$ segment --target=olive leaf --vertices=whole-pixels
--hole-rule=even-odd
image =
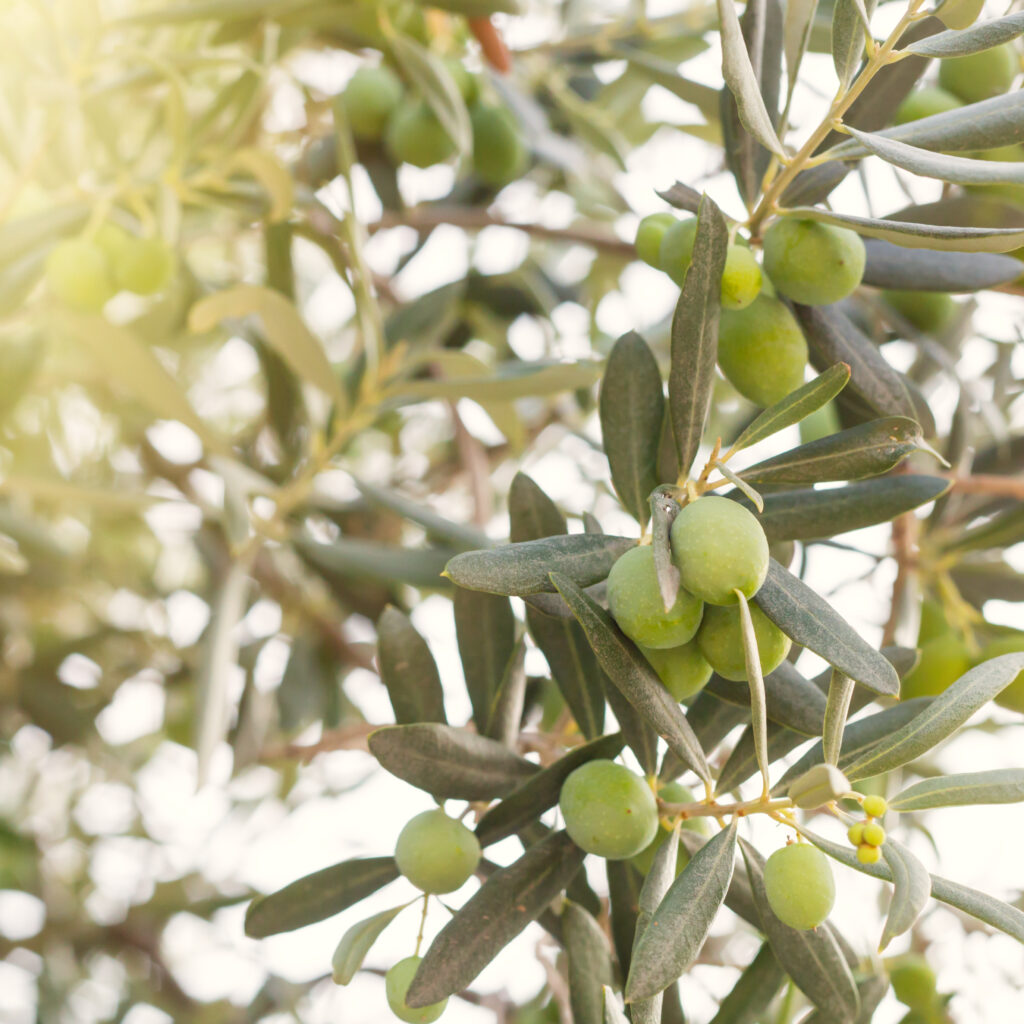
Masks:
[[[671,525],[681,509],[679,505],[665,487],[656,489],[650,496],[651,522],[651,542],[657,579],[664,608],[667,613],[672,608],[679,594],[680,582],[680,573],[672,557],[670,538]]]
[[[880,694],[895,695],[899,690],[899,677],[888,660],[864,641],[834,609],[801,580],[772,559],[766,580],[755,596],[755,600],[761,609],[783,632],[797,643],[808,648],[861,684]]]
[[[506,795],[539,770],[537,766],[517,755],[501,743],[469,731],[435,723],[420,723],[383,727],[370,734],[368,742],[370,752],[388,772],[440,799],[489,800]]]
[[[611,987],[607,985],[603,987],[604,1007],[604,1024],[631,1024],[620,1005],[619,999]]]
[[[988,20],[969,28],[965,26],[949,26],[953,29],[963,27],[963,31],[945,31],[916,42],[906,47],[909,52],[928,57],[941,58],[957,57],[990,49],[1017,38],[1024,33],[1024,13],[1018,12],[1000,18]],[[950,6],[948,0],[939,10],[939,15],[945,22],[947,17],[946,8]]]
[[[665,989],[690,967],[699,954],[715,917],[725,898],[733,872],[737,839],[738,819],[734,817],[730,826],[720,832],[700,848],[668,890],[638,940],[625,988],[626,1000],[630,1002],[648,999]]]
[[[362,495],[372,504],[386,508],[422,527],[430,539],[449,544],[457,548],[475,549],[488,546],[490,542],[486,534],[475,527],[447,519],[435,512],[421,501],[400,494],[393,490],[376,486],[356,478],[355,483]],[[316,507],[329,511],[329,505],[315,495],[311,501]]]
[[[738,588],[735,592],[739,608],[741,631],[751,708],[751,726],[756,760],[762,777],[764,795],[769,789],[767,753],[767,715],[765,686],[761,670],[760,657],[753,622],[745,595]]]
[[[716,364],[721,281],[728,243],[728,231],[724,215],[706,194],[701,201],[691,261],[672,320],[668,410],[671,418],[680,471],[688,473],[698,450],[709,411]],[[723,9],[728,8],[734,22],[736,16],[731,4],[720,0]]]
[[[410,904],[407,903],[381,912],[355,924],[345,932],[332,957],[332,979],[334,983],[343,986],[349,984],[358,972],[374,943],[391,921]]]
[[[789,661],[783,661],[777,668],[764,677],[766,710],[768,719],[804,735],[817,737],[821,735],[826,708],[826,700],[820,689],[804,677]],[[747,707],[751,704],[749,687],[747,683],[728,681],[714,674],[703,691],[721,700]]]
[[[664,687],[644,657],[630,640],[621,632],[608,613],[582,591],[570,579],[552,572],[552,582],[570,606],[585,632],[592,648],[607,676],[629,702],[666,742],[681,760],[705,781],[710,781],[710,771],[704,755],[683,713]]]
[[[255,899],[247,908],[244,927],[246,936],[260,938],[293,930],[324,920],[341,912],[399,877],[398,867],[393,857],[374,857],[348,860],[308,875],[271,894]]]
[[[841,90],[847,89],[861,61],[865,46],[865,37],[870,34],[870,16],[874,9],[875,0],[836,0],[832,18],[832,51],[834,64]]]
[[[406,615],[395,608],[388,607],[377,622],[378,654],[381,680],[387,689],[397,723],[402,724],[421,722],[446,722],[443,691],[437,666],[427,644]]]
[[[787,975],[780,965],[769,943],[764,943],[753,960],[743,971],[731,990],[721,1002],[717,1012],[710,1024],[754,1024],[760,1018],[785,983]]]
[[[903,845],[888,837],[882,847],[882,854],[893,876],[894,890],[878,950],[882,952],[893,938],[908,931],[914,924],[927,904],[931,890],[930,876],[922,863]]]
[[[404,583],[421,588],[446,589],[449,583],[441,575],[445,566],[455,553],[452,549],[405,549],[365,539],[340,537],[328,543],[320,543],[298,535],[292,541],[292,546],[303,559],[327,580],[370,580],[388,583]]]
[[[833,765],[838,764],[846,721],[855,687],[854,681],[838,669],[832,668],[822,733],[822,750],[825,763]]]
[[[906,788],[889,801],[890,809],[901,812],[918,811],[938,807],[1012,803],[1024,801],[1024,769],[1004,769],[988,771],[945,775],[923,780]]]
[[[644,339],[633,331],[620,337],[610,354],[601,385],[599,407],[603,446],[609,462],[613,484],[622,504],[643,527],[648,521],[648,496],[658,484],[657,457],[665,403],[661,376],[656,359]]]
[[[613,982],[613,970],[610,950],[603,931],[589,911],[568,899],[562,909],[562,925],[568,968],[570,1006],[575,1024],[602,1024],[604,1017],[604,988]]]
[[[549,903],[571,882],[583,863],[584,853],[572,843],[565,831],[560,831],[529,847],[520,858],[508,867],[495,871],[442,929],[428,949],[408,991],[406,1001],[410,1007],[427,1006],[465,989],[502,949],[546,909]]]
[[[942,0],[935,12],[938,18],[951,29],[964,29],[971,25],[980,14],[984,6],[984,0]]]
[[[791,0],[786,4],[783,34],[783,40],[787,77],[787,109],[792,96],[801,64],[809,43],[818,7],[818,0]]]
[[[630,861],[605,861],[609,898],[609,923],[617,961],[622,973],[628,973],[635,938],[638,915],[639,894],[646,879]]]
[[[865,239],[866,263],[862,284],[889,289],[946,292],[971,292],[993,287],[1016,279],[1020,274],[1020,262],[1012,257],[999,254],[942,252],[930,250],[908,250],[879,239]]]
[[[458,649],[475,722],[483,727],[495,696],[499,689],[516,646],[516,621],[509,599],[502,595],[491,595],[456,587],[452,596]]]
[[[525,667],[525,639],[520,637],[507,663],[487,716],[483,735],[493,738],[511,748],[515,747],[521,727],[525,700],[527,679]]]

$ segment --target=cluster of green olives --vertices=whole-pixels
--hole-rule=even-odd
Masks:
[[[845,298],[861,283],[867,254],[859,236],[848,229],[815,221],[784,217],[773,222],[763,236],[764,271],[747,242],[741,239],[729,244],[721,280],[721,311],[718,346],[719,368],[739,393],[760,406],[774,404],[803,383],[808,356],[806,340],[793,314],[779,296],[804,305],[827,305]],[[638,258],[666,273],[681,285],[691,263],[697,223],[696,218],[677,219],[670,213],[656,213],[642,219],[638,227],[635,243]]]
[[[86,312],[99,312],[117,292],[127,291],[144,296],[153,295],[165,288],[173,276],[175,261],[174,252],[163,239],[156,237],[136,237],[107,221],[92,233],[58,242],[50,252],[46,262],[45,277],[48,290],[56,299],[69,308]]]
[[[406,163],[422,168],[445,162],[455,154],[455,144],[428,103],[422,98],[408,94],[400,77],[389,66],[362,67],[350,79],[342,95],[342,102],[348,122],[355,137],[366,142],[382,142],[395,164]],[[528,156],[518,124],[507,107],[481,99],[478,79],[457,61],[449,61],[448,68],[469,110],[473,136],[473,167],[477,176],[489,185],[500,187],[520,176],[526,167]]]
[[[637,644],[673,698],[682,702],[697,693],[715,672],[729,680],[745,681],[747,674],[737,590],[748,600],[757,593],[767,574],[769,559],[768,541],[758,519],[743,506],[727,498],[707,495],[687,504],[675,518],[670,535],[673,560],[680,573],[680,589],[672,606],[666,612],[657,577],[652,546],[643,545],[630,549],[616,561],[608,577],[607,592],[611,614],[624,633]],[[749,606],[764,674],[777,668],[789,652],[791,640],[755,605]]]
[[[835,897],[835,885],[828,859],[818,848],[804,842],[792,843],[773,852],[764,866],[764,883],[767,900],[776,917],[791,928],[802,931],[814,929],[824,922],[833,908]]]
[[[424,811],[410,819],[399,834],[394,855],[399,871],[415,886],[427,894],[445,894],[459,889],[475,872],[481,857],[481,848],[476,835],[460,821],[449,817],[441,808]],[[388,970],[385,977],[386,997],[391,1010],[400,1020],[416,1024],[429,1024],[439,1018],[447,1005],[447,999],[424,1007],[412,1008],[406,1002],[406,996],[421,961],[415,954],[400,961]]]
[[[850,827],[847,833],[848,841],[857,848],[857,859],[864,864],[875,864],[881,859],[881,848],[887,836],[884,827],[874,819],[883,817],[887,809],[887,804],[884,798],[878,795],[867,795],[861,804],[868,820],[856,823]]]

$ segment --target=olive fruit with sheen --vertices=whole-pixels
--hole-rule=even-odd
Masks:
[[[525,168],[527,156],[518,125],[509,110],[504,107],[477,102],[469,111],[473,134],[473,166],[477,175],[488,184],[499,187],[517,178]]]
[[[654,669],[664,686],[676,701],[685,701],[701,690],[711,677],[712,667],[707,661],[696,642],[691,641],[680,646],[661,650],[642,647],[644,656]]]
[[[387,66],[359,68],[350,79],[342,95],[344,111],[353,135],[357,138],[372,141],[378,140],[383,136],[390,118],[403,97],[404,87],[398,76]]]
[[[938,1000],[936,974],[923,956],[908,954],[895,965],[890,967],[888,971],[894,994],[898,1000],[913,1009],[926,1011],[934,1007]]]
[[[412,818],[401,831],[396,845],[395,856],[399,871],[414,885],[428,893],[441,894],[451,892],[461,887],[475,871],[481,856],[480,845],[474,833],[459,821],[451,818],[440,808],[423,812]]]
[[[977,53],[940,60],[938,80],[941,87],[967,103],[973,103],[1007,93],[1021,65],[1014,44],[1008,42]]]
[[[803,384],[808,357],[807,344],[799,325],[787,306],[776,298],[761,293],[745,310],[722,310],[719,327],[718,364],[724,375],[740,394],[756,404],[764,407],[774,404]]]
[[[754,596],[766,578],[769,562],[768,542],[763,529],[754,515],[743,506],[729,499],[716,496],[704,496],[686,505],[677,516],[671,528],[671,544],[674,560],[679,569],[683,588],[703,601],[715,605],[735,604],[737,588],[748,599]]]
[[[972,663],[970,654],[961,636],[955,632],[948,632],[922,644],[919,662],[902,680],[900,694],[902,699],[937,696],[968,671]]]
[[[46,262],[45,277],[48,290],[59,301],[70,308],[87,312],[99,312],[114,294],[116,290],[107,256],[103,249],[93,241],[84,238],[61,241],[51,251]]]
[[[386,973],[385,980],[386,997],[391,1010],[400,1020],[413,1024],[431,1024],[441,1016],[447,1005],[447,998],[440,1002],[419,1008],[409,1007],[406,1001],[408,990],[422,961],[422,957],[410,956],[394,964]]]
[[[697,634],[697,645],[712,669],[723,678],[734,681],[744,681],[748,679],[742,631],[741,609],[737,606],[708,606]],[[757,643],[762,674],[766,675],[778,667],[786,657],[791,646],[791,639],[764,614],[755,603],[749,609]]]
[[[749,247],[739,244],[729,244],[721,280],[721,301],[723,309],[742,309],[750,305],[760,292],[762,284],[762,271]],[[691,262],[696,233],[697,218],[690,218],[673,223],[662,235],[658,256],[658,266],[681,286]]]
[[[938,292],[894,290],[886,290],[882,294],[886,302],[890,306],[913,326],[927,333],[939,332],[950,323],[956,314],[956,304],[948,293]]]
[[[985,661],[1001,655],[1024,652],[1024,633],[1005,635],[993,641],[984,648],[981,655],[980,661]],[[1024,714],[1024,671],[1021,671],[995,699],[996,703],[1008,709]]]
[[[402,102],[395,110],[389,121],[385,137],[386,146],[393,159],[398,163],[405,162],[417,167],[424,168],[443,162],[455,153],[455,145],[429,106],[423,101]]]
[[[654,838],[658,828],[657,802],[645,780],[628,769],[609,760],[599,759],[588,762],[575,770],[566,778],[560,793],[559,804],[569,835],[578,846],[587,852],[612,860],[626,859],[634,856],[646,848]]]
[[[774,914],[785,924],[797,930],[814,929],[825,921],[834,904],[835,886],[828,859],[819,849],[806,843],[796,843],[777,850],[767,859],[764,870],[764,885],[769,904]]]
[[[865,268],[866,252],[861,238],[851,230],[818,221],[784,217],[772,223],[765,233],[763,241],[765,270],[779,293],[798,303],[813,306],[831,304],[849,296],[861,282]]]
[[[652,546],[644,545],[630,549],[615,562],[608,576],[607,591],[611,614],[623,632],[641,646],[653,649],[674,648],[686,643],[694,636],[700,623],[703,607],[701,601],[681,589],[671,608],[666,613],[659,589]]]
[[[653,267],[660,268],[659,252],[662,240],[667,230],[677,223],[676,219],[670,212],[659,212],[645,217],[640,221],[635,238],[635,246],[638,257],[644,262]]]
[[[140,238],[129,237],[119,248],[113,264],[115,282],[119,288],[143,296],[153,295],[165,288],[173,276],[175,260],[174,252],[164,240],[158,237]]]
[[[903,101],[897,110],[893,124],[900,125],[956,109],[963,105],[959,98],[943,88],[933,87],[926,87],[911,92]]]

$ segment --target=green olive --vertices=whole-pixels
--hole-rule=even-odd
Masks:
[[[471,108],[470,116],[473,133],[473,164],[476,174],[485,182],[497,187],[503,186],[521,175],[527,163],[527,155],[518,125],[508,108],[478,102]]]
[[[676,222],[674,215],[668,212],[661,212],[646,216],[640,222],[637,229],[635,240],[635,246],[638,257],[643,261],[653,267],[659,268],[659,254],[662,241],[665,234]]]
[[[913,954],[907,954],[895,965],[890,967],[888,971],[894,994],[898,1000],[913,1009],[924,1011],[932,1009],[938,1000],[936,975],[924,957]]]
[[[440,894],[454,891],[462,886],[475,871],[481,856],[480,844],[474,833],[459,821],[449,818],[442,809],[433,809],[414,816],[402,829],[396,845],[395,856],[400,872],[414,885],[425,892]]]
[[[646,545],[632,548],[617,560],[608,576],[607,589],[608,601],[612,616],[626,635],[642,646],[658,650],[678,647],[692,639],[699,625],[703,609],[702,602],[685,591],[680,590],[671,609],[665,611],[658,583],[652,546]]]
[[[763,241],[765,269],[779,293],[798,303],[814,306],[835,303],[851,294],[860,283],[864,273],[866,254],[863,242],[856,233],[848,229],[817,221],[783,217],[773,222],[765,233]]]
[[[62,241],[55,246],[48,255],[45,271],[46,283],[51,294],[59,301],[73,309],[90,312],[100,312],[116,291],[106,253],[95,242],[82,238]]]
[[[801,442],[806,444],[838,432],[842,428],[837,407],[832,400],[800,421],[799,430]]]
[[[918,664],[903,678],[901,686],[901,700],[916,697],[935,696],[942,693],[971,667],[970,654],[961,636],[955,632],[948,632],[924,643],[921,648],[921,655]]]
[[[470,71],[461,61],[454,58],[445,59],[445,64],[453,79],[464,102],[468,105],[475,103],[479,96],[479,82],[477,76]]]
[[[993,641],[984,648],[981,655],[980,661],[985,661],[1001,655],[1024,652],[1024,633],[1017,633],[1001,637]],[[1006,708],[1024,714],[1024,671],[1021,671],[995,699],[996,703]]]
[[[882,293],[884,300],[905,319],[920,330],[927,333],[939,332],[950,323],[955,316],[957,308],[956,303],[949,294],[941,292],[887,290]]]
[[[925,87],[911,92],[903,101],[897,110],[893,123],[899,125],[960,108],[963,104],[956,96],[944,89],[936,87]]]
[[[966,103],[974,103],[1008,92],[1019,70],[1020,64],[1013,42],[1006,43],[974,54],[940,60],[938,80],[940,86]]]
[[[131,238],[121,246],[114,263],[114,275],[117,286],[123,290],[146,296],[159,292],[169,283],[174,273],[175,255],[170,246],[159,237]]]
[[[570,837],[583,850],[610,860],[629,859],[649,846],[658,829],[657,801],[645,780],[624,767],[609,760],[600,759],[588,762],[572,772],[562,786],[559,804]]]
[[[774,404],[803,384],[808,357],[807,344],[799,325],[786,305],[780,300],[761,294],[744,310],[723,310],[720,319],[718,349],[718,363],[726,379],[745,397],[756,404],[764,407]]]
[[[406,1001],[408,990],[423,959],[417,956],[410,956],[393,965],[386,973],[385,980],[386,997],[391,1010],[400,1020],[413,1024],[431,1024],[441,1016],[447,1005],[447,998],[437,1003],[421,1008],[410,1008]]]
[[[455,153],[455,145],[429,106],[424,101],[404,101],[397,106],[388,122],[385,138],[387,149],[396,163],[404,162],[420,168],[425,168],[445,161]]]
[[[658,266],[681,287],[691,261],[697,226],[697,218],[692,217],[676,221],[664,232],[659,249]]]
[[[768,542],[763,529],[755,516],[744,507],[730,499],[714,496],[705,496],[686,505],[675,519],[671,531],[671,543],[674,559],[680,570],[682,586],[690,593],[704,601],[716,605],[734,604],[737,599],[734,591],[738,589],[749,599],[757,592],[767,575],[769,560]]]
[[[361,67],[350,79],[342,95],[342,101],[347,119],[353,134],[358,138],[374,142],[383,136],[390,118],[403,97],[404,87],[400,78],[387,66]]]
[[[738,605],[724,607],[708,606],[697,634],[697,644],[714,671],[724,678],[734,681],[744,681],[748,679],[742,633],[741,612]],[[778,667],[789,652],[791,641],[755,604],[749,608],[756,638],[762,674],[766,675]]]
[[[749,247],[743,244],[734,243],[728,246],[721,282],[721,301],[724,309],[743,309],[750,305],[760,292],[762,284],[762,271]],[[658,252],[657,265],[681,287],[691,262],[696,233],[697,219],[693,217],[669,224],[662,236]]]
[[[824,922],[833,907],[835,896],[834,882],[828,859],[821,851],[807,843],[798,843],[776,850],[767,860],[764,870],[764,884],[769,904],[776,917],[789,927],[799,930],[807,930],[815,928]]]
[[[711,677],[712,668],[701,652],[696,642],[691,641],[680,646],[661,650],[642,647],[644,655],[656,672],[673,699],[680,702],[688,699],[701,690]]]

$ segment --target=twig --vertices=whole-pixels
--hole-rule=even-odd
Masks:
[[[992,474],[981,474],[965,476],[958,476],[953,473],[945,473],[944,476],[953,481],[953,490],[963,493],[981,494],[1010,497],[1024,500],[1024,476],[1007,476]]]
[[[476,526],[485,528],[490,518],[492,503],[490,483],[490,467],[485,449],[478,439],[470,433],[458,412],[456,403],[452,400],[448,403],[452,421],[456,445],[462,465],[469,477],[474,510],[473,521]]]
[[[311,744],[286,743],[264,749],[259,756],[260,762],[270,762],[280,760],[298,760],[307,763],[319,753],[343,750],[368,750],[367,737],[380,726],[373,723],[360,722],[325,732],[318,742]]]

